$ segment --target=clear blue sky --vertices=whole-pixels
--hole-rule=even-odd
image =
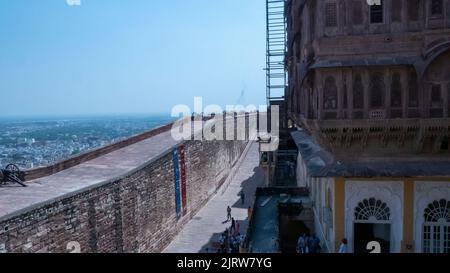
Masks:
[[[68,6],[65,0],[0,0],[0,116],[67,115],[89,114],[169,112],[175,104],[192,105],[194,96],[204,96],[205,103],[223,105],[240,103],[260,105],[265,103],[265,78],[263,69],[265,65],[265,2],[261,0],[81,0],[81,6]],[[244,89],[244,96],[239,100]]]

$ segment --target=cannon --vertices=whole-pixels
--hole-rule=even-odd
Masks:
[[[21,185],[22,187],[26,187],[28,185],[24,184],[24,179],[23,174],[20,170],[18,166],[14,164],[10,164],[5,167],[5,169],[0,169],[0,186],[2,186],[11,183],[15,183]]]

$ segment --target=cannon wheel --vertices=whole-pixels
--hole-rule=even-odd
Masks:
[[[20,171],[19,167],[17,165],[13,164],[8,164],[5,169],[15,175],[18,176],[18,175]]]
[[[5,167],[5,169],[8,173],[9,171],[8,177],[13,180],[13,182],[17,183],[24,187],[26,187],[26,185],[21,181],[20,174],[20,170],[18,166],[14,164],[10,164]]]

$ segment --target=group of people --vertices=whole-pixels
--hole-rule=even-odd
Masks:
[[[245,241],[245,236],[240,234],[240,223],[232,217],[231,212],[232,211],[230,205],[227,208],[227,219],[224,223],[231,222],[230,227],[225,230],[221,235],[219,239],[220,249],[217,251],[220,253],[239,253],[239,248]]]
[[[245,236],[240,234],[239,232],[237,233],[233,233],[230,231],[232,230],[227,228],[221,235],[219,239],[220,248],[218,249],[218,253],[239,253],[240,246],[244,245],[245,240]]]
[[[299,237],[297,244],[297,253],[305,254],[308,253],[319,253],[321,252],[320,239],[314,234],[310,237],[305,234],[304,234]],[[341,242],[338,252],[339,253],[348,253],[348,241],[345,237]]]
[[[304,234],[299,237],[297,244],[297,253],[303,254],[310,253],[319,253],[321,252],[320,239],[314,234],[311,236]]]

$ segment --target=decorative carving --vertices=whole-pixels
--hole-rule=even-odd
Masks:
[[[355,220],[364,220],[368,221],[372,219],[372,218],[378,221],[390,221],[390,210],[386,203],[380,200],[373,198],[365,199],[359,203],[355,210]]]
[[[403,230],[402,232],[403,214],[403,182],[397,181],[388,182],[386,181],[348,181],[346,184],[346,217],[345,221],[346,225],[346,235],[349,239],[349,247],[352,252],[353,245],[352,241],[353,235],[353,225],[355,220],[355,208],[357,208],[360,202],[364,202],[363,200],[375,199],[375,205],[378,200],[385,204],[389,209],[389,220],[391,224],[391,252],[400,252]]]
[[[414,224],[416,247],[416,252],[422,252],[423,247],[422,244],[422,234],[423,226],[425,223],[425,216],[424,212],[434,201],[443,199],[448,200],[450,193],[450,182],[415,181],[414,202],[414,216],[415,214]]]

